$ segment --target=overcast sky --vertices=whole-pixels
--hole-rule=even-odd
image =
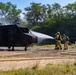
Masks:
[[[22,9],[20,10],[24,11],[24,8],[30,6],[30,3],[34,2],[39,3],[43,4],[41,5],[46,4],[50,4],[50,5],[54,3],[58,3],[62,6],[64,6],[68,4],[69,3],[74,3],[76,0],[0,0],[0,2],[6,3],[7,2],[11,2],[11,3],[16,5],[18,9]]]

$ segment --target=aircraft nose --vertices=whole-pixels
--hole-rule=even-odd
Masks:
[[[38,42],[36,43],[40,43],[44,40],[49,39],[55,39],[53,37],[48,35],[37,32],[33,31],[30,32],[35,35],[36,37],[37,35],[37,40]]]

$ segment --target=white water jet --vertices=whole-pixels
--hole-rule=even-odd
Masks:
[[[38,37],[38,43],[40,43],[44,40],[49,39],[55,39],[53,37],[48,35],[37,32],[30,30],[31,33]]]

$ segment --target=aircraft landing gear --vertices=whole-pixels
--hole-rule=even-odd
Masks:
[[[14,51],[14,47],[12,47],[12,50],[10,46],[9,45],[8,50],[9,51]]]
[[[8,49],[10,50],[11,47],[9,45]]]
[[[11,47],[9,45],[8,50],[9,52]]]
[[[12,51],[14,51],[14,47],[12,47]]]
[[[27,51],[27,47],[25,47],[24,50]]]

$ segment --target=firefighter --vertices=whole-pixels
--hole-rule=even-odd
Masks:
[[[67,50],[68,49],[69,37],[64,34],[63,33],[62,39],[64,43],[64,50]]]
[[[54,40],[55,38],[55,50],[62,49],[61,42],[61,37],[60,32],[57,32],[55,35]]]

